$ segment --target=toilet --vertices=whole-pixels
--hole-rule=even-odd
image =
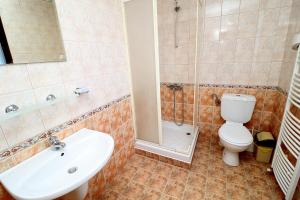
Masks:
[[[256,100],[255,96],[239,94],[224,93],[221,99],[221,116],[226,122],[219,128],[218,133],[220,139],[220,143],[224,146],[223,155],[223,160],[227,165],[234,166],[239,166],[239,152],[245,151],[253,142],[253,138],[250,132],[243,124],[251,120]]]

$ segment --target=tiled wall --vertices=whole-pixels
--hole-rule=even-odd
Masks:
[[[254,129],[256,131],[270,131],[277,137],[279,132],[279,128],[285,106],[286,96],[283,92],[279,91],[277,88],[259,87],[255,88],[247,87],[249,88],[241,87],[230,87],[222,86],[214,87],[200,86],[200,98],[199,121],[200,129],[204,132],[207,130],[218,130],[220,126],[224,123],[224,121],[221,116],[220,105],[216,105],[214,100],[211,95],[215,93],[220,97],[226,92],[252,95],[256,97],[256,103],[254,112],[250,121],[246,123],[246,127],[250,129]]]
[[[115,148],[112,158],[100,173],[89,181],[89,199],[97,199],[105,184],[109,183],[134,151],[133,146],[133,132],[131,110],[129,100],[112,101],[129,94],[129,84],[127,71],[128,67],[124,37],[121,1],[117,0],[106,0],[102,1],[84,0],[75,1],[69,0],[60,1],[56,0],[57,10],[67,57],[67,61],[59,63],[46,63],[0,66],[0,116],[4,114],[5,107],[11,104],[16,104],[22,109],[44,104],[47,95],[54,94],[58,101],[54,104],[5,121],[0,121],[0,150],[1,154],[0,165],[1,172],[30,157],[48,147],[47,137],[51,134],[55,134],[63,138],[84,127],[101,131],[111,134],[115,141]],[[78,97],[74,95],[73,90],[77,87],[86,87],[90,89],[90,93]],[[0,199],[12,199],[1,187],[0,192]]]
[[[200,29],[199,38],[202,44],[199,50],[199,82],[205,84],[234,84],[272,86],[278,86],[281,71],[289,75],[286,71],[286,57],[289,57],[290,41],[291,35],[297,31],[299,32],[299,27],[295,22],[299,19],[298,4],[296,0],[207,0],[202,0],[202,7],[199,9],[202,15],[199,19],[199,25],[204,27]],[[168,0],[166,1],[158,1],[160,7],[158,13],[160,53],[161,81],[166,82],[193,83],[194,71],[195,41],[196,20],[195,1],[178,1],[182,8],[179,12],[179,19],[177,32],[179,43],[179,48],[174,48],[174,28],[175,20],[174,1]],[[286,78],[281,77],[283,86]]]
[[[57,10],[67,57],[67,61],[58,63],[47,63],[16,65],[8,65],[0,67],[0,116],[4,114],[5,107],[11,104],[15,104],[19,106],[21,110],[45,103],[47,95],[53,94],[57,97],[58,103],[23,115],[12,119],[0,122],[0,151],[13,146],[44,131],[54,127],[87,112],[130,93],[127,69],[128,67],[124,37],[121,1],[117,0],[105,0],[101,1],[85,0],[78,0],[78,1],[66,0],[62,1],[56,0]],[[74,95],[73,90],[77,87],[86,87],[90,89],[90,93],[77,97]]]
[[[193,123],[194,98],[194,85],[192,84],[185,84],[183,85],[184,99],[181,91],[176,91],[176,118],[175,118],[178,123],[180,123],[182,119],[182,111],[184,111],[184,123],[191,124]],[[174,108],[173,110],[174,97],[173,90],[169,88],[168,88],[166,84],[161,84],[160,91],[161,89],[161,107],[162,119],[168,121],[173,121],[174,117]],[[183,105],[184,106],[184,110],[182,110]]]
[[[252,129],[252,128],[256,131],[271,131],[277,138],[279,131],[279,129],[285,106],[286,98],[286,94],[278,88],[272,87],[231,86],[221,85],[199,85],[199,98],[198,107],[199,105],[198,121],[201,132],[216,130],[224,123],[224,121],[221,116],[220,105],[216,105],[212,94],[216,94],[220,98],[224,92],[233,93],[248,94],[256,97],[256,106],[251,120],[246,124],[247,128]],[[162,117],[164,120],[171,121],[173,120],[173,91],[166,86],[166,84],[161,84]],[[190,84],[184,84],[184,105],[185,123],[193,123],[194,95],[194,85]],[[176,120],[180,122],[182,114],[181,109],[183,104],[181,92],[176,91],[176,101],[178,102],[176,105]]]
[[[14,63],[42,62],[64,60],[64,50],[61,41],[61,37],[56,15],[55,6],[52,1],[41,1],[29,0],[25,1],[15,0],[4,1],[2,0],[0,4],[1,14],[1,18],[9,45],[10,51],[12,55]]]
[[[129,158],[134,152],[134,133],[132,123],[132,116],[130,100],[131,99],[127,98],[106,106],[98,112],[95,112],[91,115],[82,119],[75,123],[56,133],[55,134],[61,139],[66,137],[83,128],[87,128],[108,133],[114,138],[115,146],[112,157],[106,166],[96,175],[89,181],[89,187],[87,200],[94,200],[98,199],[106,184],[110,184],[116,175],[123,167]],[[14,156],[8,157],[6,161],[1,163],[1,171],[5,170],[5,168],[10,162],[10,167],[28,158],[41,151],[49,146],[47,139],[43,138],[38,142],[30,147],[16,153]],[[0,200],[8,200],[13,199],[0,185]]]
[[[272,86],[278,86],[280,72],[285,50],[285,41],[288,28],[290,23],[289,19],[292,1],[268,0],[206,0],[204,4],[205,10],[203,14],[205,18],[204,23],[204,31],[202,39],[205,42],[201,51],[199,81],[206,84],[232,84]]]
[[[190,83],[194,83],[194,65],[195,61],[196,39],[196,31],[197,9],[197,0],[178,0],[178,4],[180,7],[177,20],[178,20],[176,29],[177,35],[177,43],[179,47],[175,48],[175,13],[174,9],[175,5],[175,0],[158,0],[158,26],[160,69],[160,77],[162,82],[169,82]]]
[[[286,91],[289,89],[289,84],[294,66],[296,55],[296,51],[291,49],[292,45],[292,39],[295,34],[300,32],[300,11],[299,13],[300,8],[300,4],[299,0],[290,0],[291,3],[292,1],[292,6],[290,10],[290,16],[289,21],[290,21],[285,42],[285,51],[282,64],[280,75],[279,83],[279,87]]]

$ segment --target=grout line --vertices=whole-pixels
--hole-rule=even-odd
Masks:
[[[34,88],[32,79],[30,78],[29,69],[28,70],[29,64],[25,64],[26,72],[28,80],[30,83],[31,87],[30,91],[31,90],[34,96],[34,104],[37,105],[38,105],[38,98]],[[41,111],[41,109],[39,109],[35,111],[32,112],[38,112],[38,115],[42,123],[43,127],[43,131],[47,130],[47,129],[46,125],[45,120],[42,116]]]

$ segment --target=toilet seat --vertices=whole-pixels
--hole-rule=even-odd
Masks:
[[[229,124],[225,123],[227,124],[222,125],[220,129],[219,130],[219,137],[226,141],[227,142],[234,145],[249,145],[253,142],[253,138],[249,130],[241,124]]]

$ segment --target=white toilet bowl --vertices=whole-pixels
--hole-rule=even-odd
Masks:
[[[237,123],[226,122],[226,123],[222,125],[218,132],[220,139],[221,144],[224,146],[223,155],[223,161],[227,164],[231,166],[238,166],[239,164],[239,152],[245,151],[252,143],[253,142],[253,138],[249,130],[241,124]]]
[[[254,110],[256,99],[254,96],[241,94],[234,94],[226,93],[222,95],[221,102],[221,114],[222,118],[227,122],[221,126],[218,132],[220,139],[220,143],[225,147],[223,153],[223,161],[227,164],[231,166],[239,166],[239,152],[246,150],[250,146],[253,141],[253,137],[247,128],[242,125],[248,122],[251,118]]]

